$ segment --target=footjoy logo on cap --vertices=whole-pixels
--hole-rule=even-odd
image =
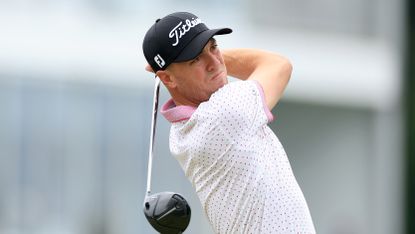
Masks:
[[[192,18],[191,20],[187,19],[185,20],[185,24],[183,24],[183,21],[182,21],[171,30],[169,34],[169,38],[175,38],[175,42],[171,45],[174,46],[175,46],[179,44],[181,38],[192,28],[201,23],[202,23],[201,19],[197,18]]]
[[[165,64],[165,62],[162,57],[158,54],[154,57],[154,60],[161,69]]]

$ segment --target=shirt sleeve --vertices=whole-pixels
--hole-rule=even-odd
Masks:
[[[235,139],[235,138],[248,137],[254,134],[261,128],[269,122],[273,120],[273,116],[266,105],[262,88],[258,82],[251,80],[246,81],[238,81],[227,84],[212,95],[208,102],[203,103],[202,107],[211,118],[213,115],[217,125],[224,131],[231,135],[229,136]]]

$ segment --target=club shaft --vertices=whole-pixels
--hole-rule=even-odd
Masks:
[[[154,93],[153,100],[153,110],[151,126],[150,142],[149,146],[148,165],[147,184],[146,195],[150,194],[151,190],[151,183],[152,169],[154,150],[154,144],[156,128],[157,118],[158,103],[159,95],[160,84],[160,80],[157,76],[155,79]]]

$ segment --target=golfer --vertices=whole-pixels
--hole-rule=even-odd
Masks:
[[[213,36],[232,33],[230,28],[209,29],[200,18],[188,12],[176,12],[157,20],[146,33],[143,43],[143,52],[148,63],[147,70],[155,73],[171,94],[171,99],[161,107],[161,113],[171,123],[170,138],[170,151],[177,160],[195,189],[208,219],[215,233],[225,234],[250,233],[315,233],[313,222],[304,196],[295,178],[286,154],[277,137],[267,125],[273,118],[271,111],[279,101],[290,78],[292,67],[288,59],[273,53],[252,49],[238,49],[220,50]],[[235,77],[240,80],[228,83],[227,76]]]

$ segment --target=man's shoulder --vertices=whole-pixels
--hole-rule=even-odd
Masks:
[[[241,92],[242,92],[247,89],[250,89],[255,88],[256,81],[252,80],[239,80],[231,82],[230,82],[225,85],[216,91],[212,96],[217,96],[223,94],[227,94],[238,91]]]
[[[257,86],[255,81],[249,80],[247,81],[238,81],[230,82],[219,89],[214,93],[212,95],[208,101],[206,102],[209,103],[214,104],[217,106],[223,106],[227,104],[231,104],[232,105],[236,103],[234,102],[238,102],[248,94],[253,92],[257,92]]]
[[[257,107],[260,100],[259,96],[260,94],[255,81],[235,81],[227,84],[218,90],[212,95],[208,101],[201,103],[195,112],[195,116],[199,119],[208,119],[213,121],[225,118],[240,118],[236,116],[246,115],[242,113],[249,113],[253,111]]]

